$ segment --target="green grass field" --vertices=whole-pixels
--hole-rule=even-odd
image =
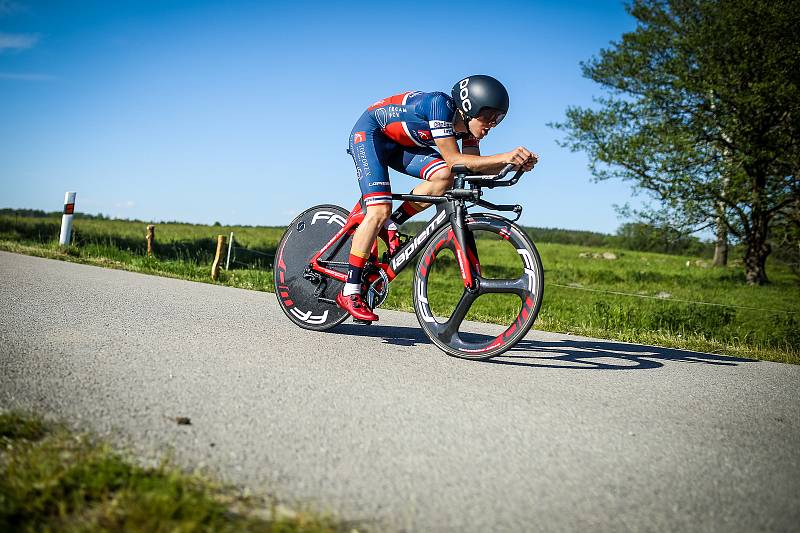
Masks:
[[[539,242],[538,246],[545,269],[545,295],[541,313],[534,327],[538,329],[800,364],[800,287],[797,276],[778,261],[768,262],[769,286],[746,286],[740,262],[735,257],[725,269],[704,268],[697,257],[650,253],[616,249]],[[60,216],[24,217],[1,215],[0,220],[0,249],[192,280],[209,282],[216,235],[234,233],[237,247],[237,267],[221,274],[220,284],[265,291],[273,291],[271,262],[283,228],[211,226],[172,223],[156,224],[156,258],[146,258],[145,222],[76,218],[74,245],[61,249],[57,244]],[[431,279],[437,297],[431,301],[435,314],[451,309],[460,294],[455,262],[450,260]],[[513,297],[493,295],[481,297],[467,318],[502,323],[515,314],[518,304]],[[412,269],[407,269],[393,282],[385,308],[413,311],[411,293]],[[509,258],[496,242],[478,241],[484,273],[503,272]],[[616,260],[601,258],[604,251],[616,254]]]

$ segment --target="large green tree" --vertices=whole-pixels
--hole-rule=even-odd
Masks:
[[[566,132],[565,146],[589,153],[593,174],[599,179],[619,178],[630,181],[639,189],[650,192],[658,203],[648,214],[694,230],[720,221],[744,245],[747,282],[759,285],[768,281],[764,263],[770,252],[769,233],[774,221],[796,220],[789,215],[800,203],[800,82],[800,0],[636,0],[626,9],[638,21],[635,29],[582,65],[584,75],[606,89],[593,108],[568,107],[565,122],[555,125]]]

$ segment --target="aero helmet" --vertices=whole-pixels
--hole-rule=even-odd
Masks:
[[[485,108],[492,108],[497,110],[501,113],[496,121],[498,123],[503,119],[509,108],[509,98],[507,90],[497,79],[486,75],[473,75],[461,80],[453,86],[451,94],[457,108],[463,112],[466,121],[477,116]]]

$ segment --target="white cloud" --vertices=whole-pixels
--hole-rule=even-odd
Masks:
[[[24,50],[35,46],[39,39],[39,36],[34,34],[20,34],[0,33],[0,53],[6,50]]]
[[[114,207],[117,208],[125,209],[129,209],[135,207],[135,202],[131,200],[121,203],[116,203]]]
[[[56,77],[51,75],[38,73],[22,73],[0,72],[0,80],[27,81],[51,81],[56,79]]]

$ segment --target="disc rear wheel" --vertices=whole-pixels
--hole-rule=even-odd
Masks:
[[[302,328],[319,331],[327,330],[341,323],[348,317],[348,313],[331,302],[342,289],[343,283],[335,279],[313,272],[308,268],[311,258],[329,242],[344,226],[349,213],[341,207],[330,205],[320,205],[308,209],[293,220],[282,237],[277,249],[274,273],[276,295],[281,308],[289,319]],[[347,263],[350,245],[350,238],[341,238],[322,258],[330,261]]]

